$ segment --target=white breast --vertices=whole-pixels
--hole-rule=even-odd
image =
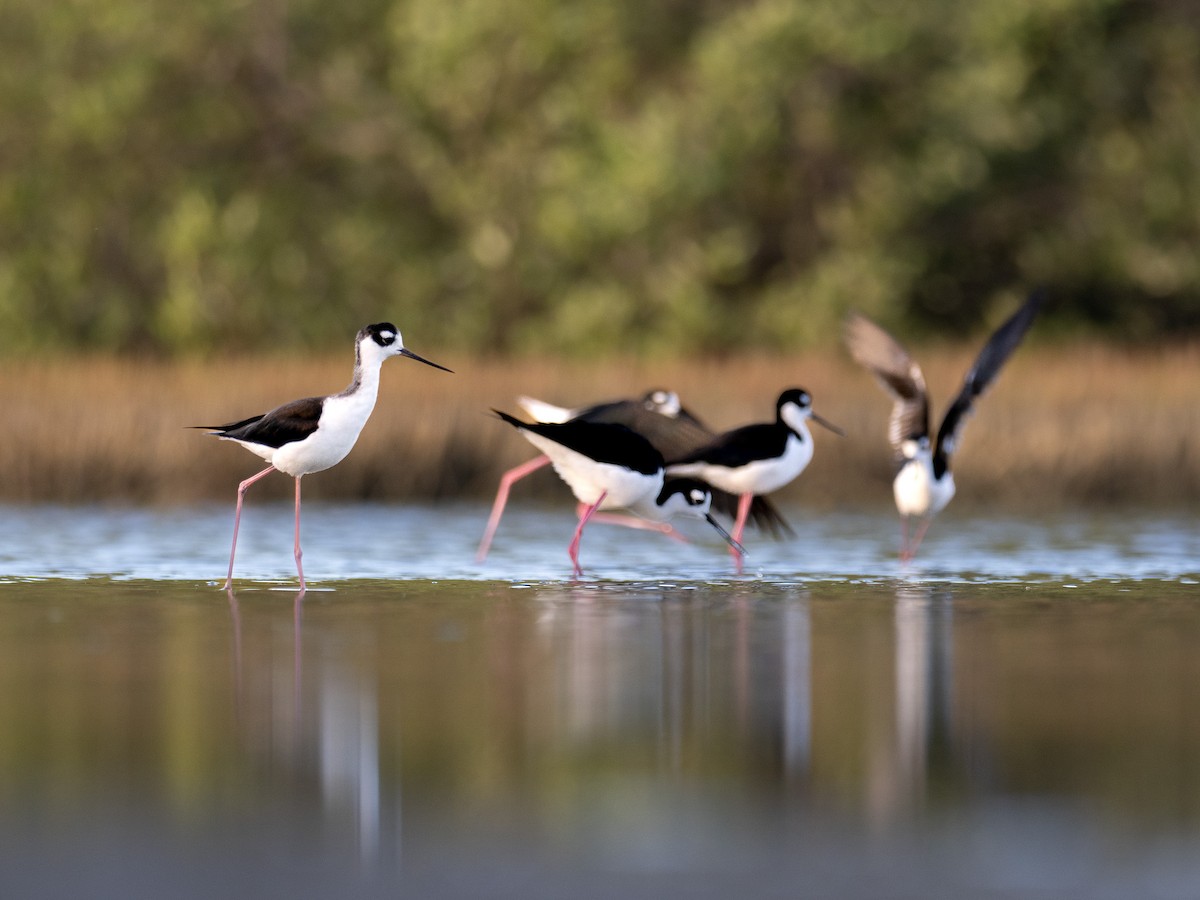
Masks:
[[[894,500],[900,515],[923,516],[934,515],[946,506],[955,493],[953,474],[947,471],[939,481],[934,478],[931,460],[919,456],[907,461],[896,476],[893,483]]]
[[[356,442],[375,405],[375,392],[360,390],[352,394],[329,397],[324,401],[320,426],[306,440],[285,445],[276,450],[270,460],[280,471],[296,476],[318,472],[331,467],[345,458]]]

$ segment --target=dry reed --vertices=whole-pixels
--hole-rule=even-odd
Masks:
[[[381,500],[480,499],[490,494],[502,469],[532,456],[532,448],[488,413],[491,406],[515,411],[514,395],[526,393],[566,405],[638,394],[656,385],[677,389],[692,410],[717,429],[772,417],[774,398],[782,387],[800,385],[812,391],[817,410],[846,429],[844,440],[816,428],[817,454],[808,471],[783,493],[783,499],[827,508],[889,502],[890,459],[884,438],[889,402],[870,377],[837,352],[790,358],[735,358],[707,361],[602,361],[440,359],[458,371],[452,376],[399,360],[385,365],[379,403],[357,446],[344,463],[306,482],[306,497]],[[8,426],[0,450],[0,500],[11,502],[108,502],[177,503],[230,498],[237,482],[260,465],[249,453],[183,426],[225,422],[261,412],[289,398],[338,390],[349,380],[350,358],[340,355],[319,359],[251,359],[172,363],[95,358],[0,364],[0,390]],[[1137,352],[1098,346],[1022,348],[969,422],[956,462],[960,502],[1017,507],[1105,503],[1191,504],[1200,499],[1200,404],[1197,397],[1200,345]],[[939,415],[960,382],[974,348],[931,348],[920,354]],[[523,492],[561,491],[552,474],[540,472]],[[290,483],[281,478],[264,481],[259,496],[287,497]]]

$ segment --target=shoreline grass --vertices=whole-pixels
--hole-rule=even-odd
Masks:
[[[343,463],[305,482],[306,497],[386,501],[490,499],[501,471],[533,456],[533,448],[490,416],[491,407],[517,412],[514,396],[524,393],[567,405],[580,405],[670,386],[711,427],[722,429],[771,418],[778,391],[794,384],[811,390],[817,411],[846,430],[844,440],[815,427],[816,455],[808,470],[781,494],[782,501],[831,508],[890,502],[891,463],[885,435],[890,402],[868,374],[836,351],[790,357],[741,357],[688,361],[433,358],[457,370],[452,376],[400,361],[384,366],[379,403],[357,446]],[[292,398],[334,392],[348,383],[352,360],[344,353],[325,357],[261,358],[171,362],[89,358],[0,362],[8,434],[0,449],[0,502],[114,502],[168,504],[232,499],[237,482],[261,466],[246,450],[184,427],[246,418]],[[1200,398],[1197,394],[1200,344],[1134,351],[1099,345],[1023,347],[976,409],[955,459],[959,503],[1019,508],[1127,504],[1180,506],[1200,501]],[[925,348],[919,353],[938,417],[952,397],[977,347]],[[552,473],[540,472],[521,490],[526,497],[562,491]],[[290,496],[290,482],[269,478],[254,490],[261,498]]]

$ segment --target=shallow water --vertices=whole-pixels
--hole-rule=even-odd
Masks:
[[[235,596],[216,590],[227,562],[230,510],[3,509],[0,523],[0,897],[604,897],[1195,898],[1200,880],[1200,601],[1195,528],[1185,516],[938,521],[917,565],[902,571],[892,558],[896,525],[888,516],[790,514],[800,534],[788,543],[751,542],[753,576],[733,579],[723,547],[699,529],[691,546],[610,527],[588,530],[583,552],[590,579],[566,581],[570,512],[514,509],[483,568],[470,561],[486,511],[313,506],[305,521],[306,569],[317,589],[295,597],[288,507],[253,507],[244,523]]]
[[[1143,511],[1066,514],[1035,518],[972,515],[950,509],[935,521],[913,566],[898,564],[899,525],[893,510],[843,513],[786,510],[797,535],[779,542],[748,532],[746,574],[752,580],[780,581],[910,577],[956,580],[1158,578],[1195,577],[1200,571],[1200,528],[1194,515]],[[572,570],[566,551],[575,523],[571,507],[514,503],[505,515],[486,563],[477,565],[474,558],[488,510],[476,505],[427,507],[311,504],[305,506],[303,526],[304,566],[312,587],[352,579],[441,579],[533,581],[569,579]],[[222,582],[227,569],[233,504],[192,508],[0,507],[0,578],[103,577]],[[655,534],[602,524],[590,525],[583,538],[581,556],[587,578],[619,581],[730,580],[734,574],[724,543],[704,522],[675,520],[690,542],[684,544]],[[289,504],[247,505],[239,539],[235,579],[240,583],[295,582],[292,508]]]

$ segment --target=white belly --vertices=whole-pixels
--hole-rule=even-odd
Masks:
[[[668,467],[669,474],[695,477],[726,492],[740,495],[745,493],[764,494],[777,490],[794,480],[808,465],[813,455],[813,446],[811,440],[803,441],[791,434],[787,440],[783,457],[767,460],[759,460],[734,468],[703,463],[690,463]]]
[[[335,465],[345,458],[355,444],[373,409],[375,397],[372,392],[360,391],[352,395],[327,398],[323,406],[320,427],[303,441],[287,444],[275,450],[268,459],[282,472],[296,476],[322,471]]]
[[[952,473],[946,471],[941,480],[935,480],[930,461],[913,458],[905,463],[895,478],[893,484],[894,498],[899,514],[910,516],[930,516],[940,512],[949,502],[956,491]]]
[[[651,475],[635,472],[613,464],[601,463],[532,432],[523,430],[520,433],[549,458],[556,472],[567,483],[579,502],[592,506],[605,493],[600,509],[626,508],[639,504],[648,498],[652,499],[662,490],[663,474],[661,469]]]

